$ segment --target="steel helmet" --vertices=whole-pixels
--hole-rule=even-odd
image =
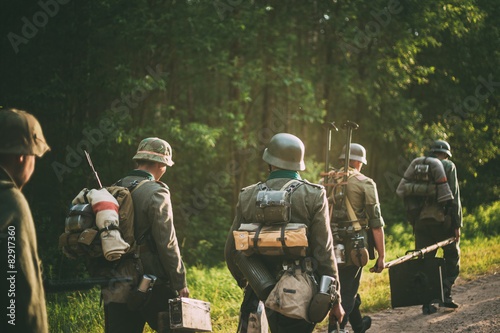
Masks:
[[[305,148],[303,142],[297,137],[291,134],[285,133],[279,133],[273,136],[263,154],[263,160],[271,165],[275,166],[282,169],[297,171],[298,170],[305,170],[304,156]]]
[[[437,140],[433,142],[430,147],[430,152],[432,153],[439,152],[446,153],[450,158],[452,155],[450,151],[450,145],[445,141],[441,140]]]
[[[136,160],[147,160],[161,163],[171,166],[175,163],[172,160],[172,153],[171,146],[165,141],[156,137],[147,138],[142,140],[138,147],[137,151],[133,159]]]
[[[28,112],[15,109],[8,109],[4,110],[0,110],[0,153],[27,155],[34,155],[41,157],[50,149],[43,135],[41,126],[36,118]]]
[[[351,143],[350,148],[350,154],[349,159],[359,161],[366,165],[367,165],[366,155],[366,151],[364,147],[362,145],[355,143]],[[345,159],[345,144],[339,157],[340,160]]]

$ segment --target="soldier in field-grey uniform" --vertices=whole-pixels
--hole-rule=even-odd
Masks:
[[[350,150],[349,167],[346,188],[346,196],[355,216],[349,218],[350,222],[339,221],[338,224],[347,224],[353,228],[353,223],[357,223],[359,235],[363,240],[365,249],[372,245],[368,243],[369,232],[373,235],[374,246],[378,254],[377,262],[369,271],[373,273],[380,273],[384,270],[385,252],[384,221],[381,215],[380,205],[376,183],[370,178],[361,173],[362,166],[367,164],[365,148],[361,144],[351,143]],[[342,304],[346,312],[346,316],[340,326],[343,333],[348,320],[355,333],[365,333],[371,326],[371,318],[367,316],[362,317],[360,310],[361,298],[358,291],[362,274],[362,264],[354,262],[352,254],[354,250],[354,260],[357,256],[351,234],[340,234],[345,250],[345,263],[339,264],[339,274],[342,293]],[[345,145],[339,159],[343,165],[345,162]],[[344,173],[344,167],[339,171]]]
[[[445,170],[446,178],[451,190],[453,197],[451,201],[447,202],[443,208],[444,214],[448,217],[445,223],[439,223],[430,219],[418,219],[414,225],[415,241],[415,248],[420,249],[429,246],[451,237],[456,237],[456,242],[443,247],[443,257],[445,258],[446,272],[446,277],[443,282],[444,298],[443,306],[449,308],[458,308],[459,304],[455,303],[451,296],[451,290],[453,285],[459,274],[460,264],[460,230],[463,225],[460,193],[456,168],[454,163],[448,159],[452,156],[449,145],[446,141],[438,140],[432,143],[430,147],[430,156],[438,158],[441,162]],[[423,314],[432,314],[438,310],[433,304],[425,304],[423,307]],[[426,254],[426,257],[435,257],[437,250]]]
[[[130,311],[125,303],[110,303],[105,306],[106,332],[120,333],[125,332],[143,332],[146,321],[155,331],[162,327],[161,332],[170,332],[168,323],[159,323],[159,314],[168,311],[168,300],[177,296],[188,297],[189,293],[187,286],[185,268],[181,257],[174,226],[169,187],[160,180],[168,167],[173,166],[171,146],[165,141],[158,138],[147,138],[142,140],[133,159],[137,162],[137,167],[117,183],[121,186],[128,186],[134,182],[138,182],[132,194],[135,218],[134,217],[135,238],[139,245],[139,251],[145,274],[150,274],[156,276],[157,280],[153,287],[151,299],[145,307],[137,311]],[[169,316],[160,316],[164,319]]]
[[[39,333],[48,333],[48,325],[44,291],[42,281],[42,268],[37,249],[37,241],[34,223],[28,203],[21,191],[34,172],[36,156],[41,157],[50,149],[45,141],[40,124],[34,116],[24,111],[10,109],[0,111],[0,252],[2,256],[0,267],[0,292],[2,296],[2,321],[0,332]]]
[[[268,163],[270,173],[265,183],[269,189],[278,190],[293,179],[302,184],[291,194],[291,218],[289,223],[304,223],[307,227],[307,233],[308,245],[306,257],[313,257],[317,262],[317,274],[334,277],[338,282],[337,267],[333,250],[333,242],[328,219],[328,205],[324,187],[302,179],[298,171],[305,170],[304,157],[304,146],[301,140],[292,134],[280,133],[273,137],[263,155],[263,160]],[[257,195],[260,187],[256,184],[243,189],[239,196],[235,217],[227,238],[225,249],[225,256],[228,267],[233,276],[241,288],[251,289],[245,277],[237,265],[235,259],[239,252],[235,246],[233,231],[238,230],[242,223],[250,223],[255,220]],[[296,319],[266,308],[267,319],[272,333],[307,332],[312,332],[315,325],[303,319]],[[282,256],[260,256],[272,276],[277,277],[282,267],[282,263],[286,259]],[[336,297],[337,301],[333,306],[331,312],[338,320],[342,320],[343,310],[339,302],[339,297]]]

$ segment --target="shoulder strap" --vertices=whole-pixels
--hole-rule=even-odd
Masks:
[[[290,193],[290,194],[297,188],[303,183],[297,180],[293,179],[289,181],[284,185],[283,185],[280,191],[286,191]]]
[[[259,182],[258,183],[250,185],[241,189],[240,192],[246,191],[246,190],[251,188],[257,185],[259,185],[263,183]]]
[[[135,181],[129,185],[129,190],[131,194],[134,191],[146,182],[150,180],[149,179],[145,179],[139,182],[137,181]]]
[[[352,224],[355,231],[358,231],[362,229],[361,225],[353,209],[349,199],[348,198],[347,193],[345,193],[345,203],[349,220],[352,221]],[[348,180],[353,177],[361,173],[357,172],[349,172],[348,175]]]
[[[346,194],[345,198],[345,202],[347,210],[348,216],[350,220],[351,221],[355,231],[358,231],[362,229],[361,225],[359,222],[357,217],[347,196]]]

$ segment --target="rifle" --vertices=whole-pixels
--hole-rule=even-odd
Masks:
[[[348,121],[341,126],[346,129],[347,129],[347,133],[345,151],[344,173],[345,173],[343,181],[344,184],[342,186],[343,200],[344,200],[346,193],[346,187],[348,179],[349,164],[350,156],[352,133],[353,128],[355,130],[359,128],[359,124],[352,122],[348,120]]]
[[[328,175],[330,171],[329,168],[329,153],[331,149],[331,132],[333,127],[337,132],[339,130],[338,129],[335,124],[335,122],[331,122],[327,124],[326,132],[326,137],[327,141],[326,144],[325,165],[325,173],[321,175],[324,175],[324,185],[326,185],[328,180]]]
[[[446,246],[456,241],[456,237],[452,237],[450,238],[445,240],[437,243],[433,245],[423,248],[419,250],[415,250],[407,251],[407,254],[404,256],[389,262],[385,263],[385,268],[389,268],[401,263],[405,262],[413,258],[422,256],[426,253],[431,252],[438,249],[439,248]],[[408,255],[408,252],[412,252],[410,253]]]
[[[88,164],[92,172],[92,175],[96,181],[99,187],[99,189],[102,189],[102,184],[98,175],[94,167],[89,154],[88,154],[86,150],[84,150],[84,152],[86,156]]]
[[[44,288],[47,293],[66,292],[70,291],[85,290],[89,289],[97,285],[101,285],[102,286],[107,285],[111,287],[118,282],[129,282],[133,280],[132,277],[117,277],[106,279],[107,278],[95,279],[69,280],[54,280],[44,279],[43,284]]]

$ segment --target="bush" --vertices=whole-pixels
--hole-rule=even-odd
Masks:
[[[488,205],[480,206],[475,209],[468,215],[464,208],[464,213],[462,233],[464,239],[471,239],[482,236],[487,237],[500,235],[500,200]]]

